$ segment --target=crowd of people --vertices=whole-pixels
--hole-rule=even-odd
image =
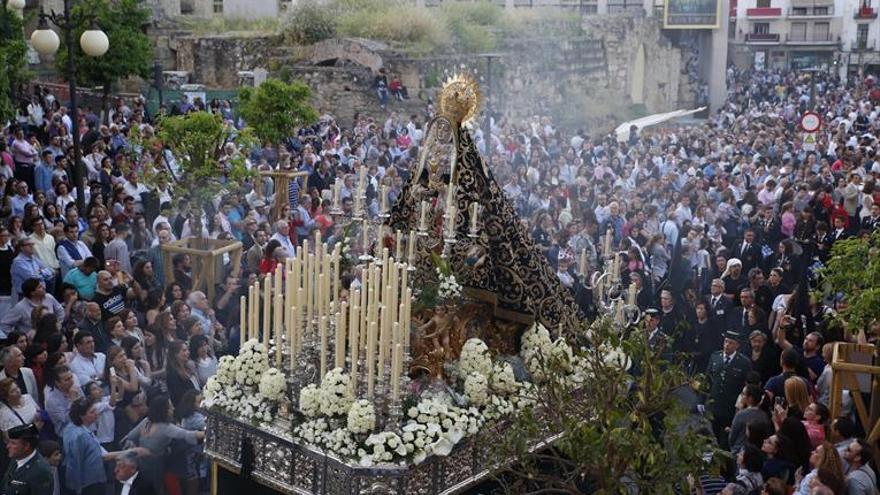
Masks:
[[[610,270],[615,256],[625,285],[635,284],[649,344],[676,350],[692,373],[706,373],[709,388],[704,407],[720,446],[732,452],[739,467],[722,473],[694,473],[693,493],[872,494],[877,490],[873,453],[845,395],[843,413],[829,418],[831,343],[842,340],[868,341],[872,332],[845,332],[830,318],[845,301],[808,298],[815,266],[827,261],[834,242],[880,229],[880,190],[874,190],[880,166],[875,153],[880,116],[870,97],[873,79],[847,84],[823,75],[730,71],[730,96],[724,109],[702,126],[632,130],[627,139],[558,130],[548,116],[519,121],[493,118],[491,139],[475,129],[474,139],[534,240],[587,316],[603,312],[589,282],[591,273]],[[238,352],[239,299],[253,281],[270,273],[317,231],[334,243],[343,234],[325,208],[335,178],[342,178],[342,207],[349,212],[357,171],[366,166],[369,213],[377,214],[380,190],[393,205],[411,174],[432,108],[419,115],[357,116],[349,128],[325,114],[316,125],[295,130],[283,144],[247,150],[249,166],[262,170],[285,168],[308,172],[307,190],[297,180],[291,183],[292,206],[275,213],[268,207],[275,189],[270,179],[221,194],[208,205],[194,205],[174,197],[173,185],[144,186],[131,159],[130,130],[150,133],[155,122],[142,101],[117,101],[105,124],[89,108],[72,117],[51,93],[38,89],[0,141],[0,426],[6,445],[1,493],[60,494],[194,494],[206,491],[208,466],[202,449],[206,419],[199,408],[201,389],[216,370],[219,355]],[[226,258],[213,301],[193,282],[191,257],[179,253],[166,262],[161,245],[195,235],[241,240],[245,254],[239,267]],[[799,140],[798,116],[814,108],[826,119],[815,151],[806,151]],[[79,118],[86,187],[79,202],[72,170],[72,118]],[[229,105],[194,102],[173,111],[214,111],[233,121]],[[358,275],[344,272],[346,285]],[[588,266],[577,266],[583,252]]]

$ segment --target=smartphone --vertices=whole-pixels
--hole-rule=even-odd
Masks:
[[[117,376],[116,373],[115,368],[111,367],[110,370],[110,375],[113,379],[114,378]]]
[[[784,408],[786,407],[785,397],[775,397],[774,400],[774,405],[778,405]]]

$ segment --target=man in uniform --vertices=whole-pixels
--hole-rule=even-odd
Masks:
[[[747,372],[752,368],[749,358],[737,352],[740,345],[741,337],[739,333],[729,330],[724,333],[724,340],[722,350],[715,352],[710,358],[706,373],[709,393],[708,398],[708,409],[712,416],[712,426],[721,448],[728,449],[728,435],[725,429],[731,424],[735,411],[735,403],[745,384]]]
[[[35,425],[27,424],[14,427],[8,431],[7,451],[11,462],[0,485],[0,495],[41,495],[53,493],[53,477],[48,463],[36,450],[39,440],[39,432]]]

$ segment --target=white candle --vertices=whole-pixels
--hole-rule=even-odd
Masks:
[[[455,187],[452,183],[452,177],[450,177],[450,183],[447,188],[447,197],[446,204],[447,210],[454,205],[455,195]]]
[[[399,229],[396,231],[395,246],[395,259],[399,260],[402,259],[402,233]]]
[[[419,225],[419,231],[427,231],[427,223],[428,201],[421,201],[421,207]]]
[[[362,250],[364,255],[369,255],[369,224],[366,218],[362,223]]]
[[[412,266],[414,266],[415,262],[416,233],[414,231],[410,231],[408,241],[408,250],[407,263]]]
[[[323,380],[327,370],[328,335],[327,334],[327,316],[322,316],[319,323],[320,339],[320,379]]]
[[[246,297],[241,295],[240,300],[240,308],[239,327],[240,339],[242,343],[246,342],[246,331],[247,333],[246,318],[247,314]]]
[[[275,367],[279,369],[281,368],[282,342],[282,333],[283,329],[282,322],[283,298],[281,294],[279,293],[275,295],[275,323],[274,328],[275,350]]]
[[[582,279],[582,283],[586,283],[587,267],[587,260],[586,249],[584,248],[581,252],[579,267]]]
[[[336,368],[344,368],[345,354],[345,328],[344,326],[346,305],[343,303],[335,316],[335,360],[334,364]]]
[[[314,254],[308,254],[307,271],[305,275],[304,288],[306,316],[304,327],[306,330],[311,327],[313,311],[314,283],[314,271],[315,265]]]
[[[334,186],[334,197],[333,204],[334,210],[339,210],[341,203],[341,195],[342,181],[340,178],[336,178]]]
[[[270,330],[271,312],[270,314],[272,300],[271,295],[271,277],[268,273],[263,281],[263,290],[264,294],[263,303],[262,342],[268,348],[269,344]]]
[[[368,328],[367,347],[366,353],[368,378],[367,383],[367,394],[369,399],[373,399],[373,394],[375,378],[376,364],[373,358],[376,344],[376,335],[377,325],[375,321],[371,321]]]
[[[470,227],[471,232],[476,233],[478,230],[478,218],[480,205],[474,201],[470,206],[471,208],[471,229]]]
[[[455,225],[457,212],[455,206],[450,206],[448,210],[447,227],[447,238],[455,238]]]
[[[605,242],[604,247],[604,256],[607,258],[611,256],[611,248],[612,240],[613,236],[611,227],[606,232]]]
[[[396,343],[393,348],[392,360],[392,398],[396,401],[399,397],[399,392],[402,346],[398,343]],[[397,341],[399,337],[399,325],[396,321],[394,324],[395,341]]]
[[[366,170],[366,166],[362,165],[358,172],[359,173],[357,193],[358,198],[364,195],[365,190]]]
[[[349,327],[349,350],[351,362],[351,373],[352,379],[356,384],[358,376],[358,363],[360,349],[359,332],[360,327],[358,319],[359,311],[359,307],[355,304],[350,307],[350,313],[349,318],[350,322]]]
[[[382,185],[380,189],[380,214],[384,215],[387,211],[388,207],[388,195],[387,186]]]

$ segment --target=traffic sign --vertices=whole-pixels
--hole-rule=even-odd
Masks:
[[[822,120],[820,115],[812,111],[808,111],[803,114],[800,120],[800,126],[805,132],[812,133],[817,131],[821,128]]]
[[[817,138],[815,132],[809,132],[804,135],[802,145],[803,151],[815,151],[816,147]]]

